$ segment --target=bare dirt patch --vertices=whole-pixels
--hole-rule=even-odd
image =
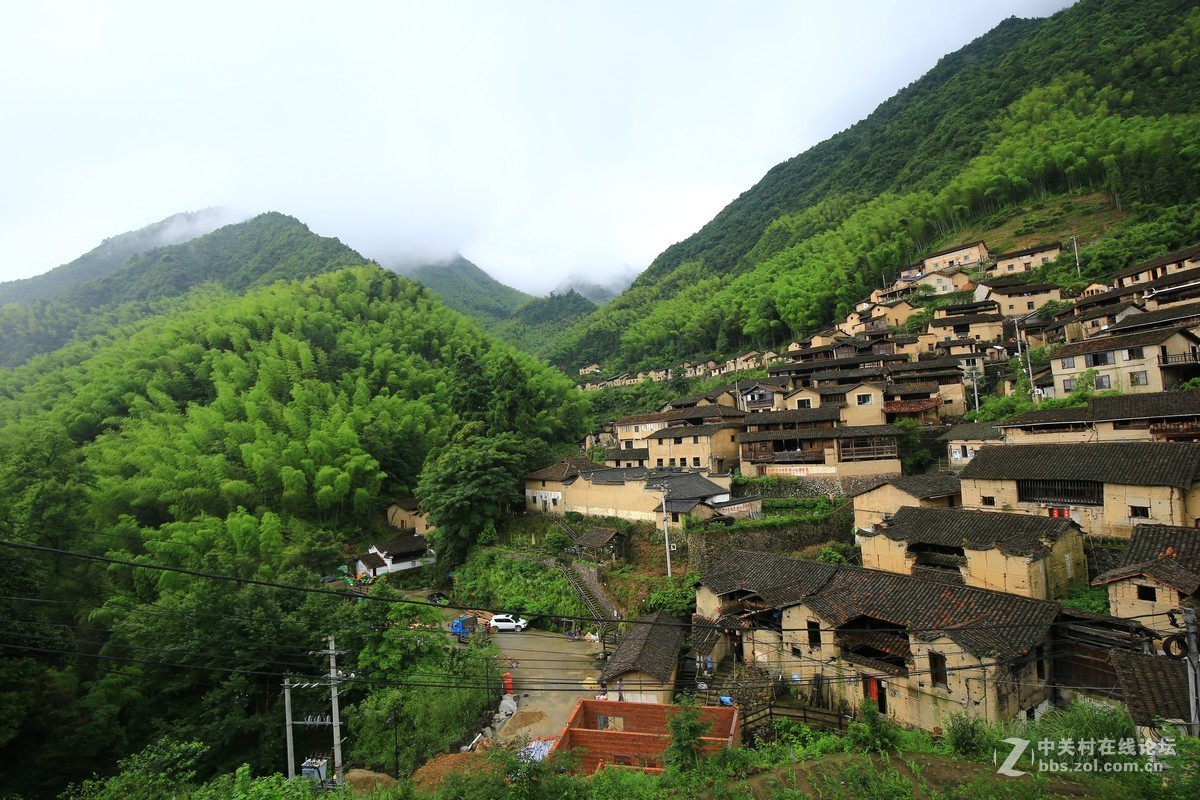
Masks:
[[[415,786],[424,789],[437,787],[447,775],[452,774],[479,772],[488,766],[483,752],[470,752],[468,753],[454,753],[438,756],[428,761],[415,771],[412,776],[412,781]]]
[[[519,711],[512,716],[504,726],[504,733],[507,735],[518,733],[521,729],[535,724],[545,719],[547,715],[542,711],[538,711]]]

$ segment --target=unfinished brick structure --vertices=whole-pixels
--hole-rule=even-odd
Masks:
[[[663,755],[670,740],[667,719],[681,708],[673,705],[580,699],[550,753],[579,750],[580,759],[579,772],[590,775],[603,765],[621,765],[651,771],[661,770],[664,765]],[[701,739],[701,751],[707,754],[726,748],[738,747],[740,743],[740,724],[737,707],[705,707],[700,708],[701,718],[712,723],[709,734]]]

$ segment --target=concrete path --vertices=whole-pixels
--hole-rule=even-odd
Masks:
[[[579,698],[593,698],[598,692],[597,680],[601,663],[594,655],[600,653],[600,645],[586,641],[572,641],[562,634],[531,630],[519,633],[503,632],[495,634],[495,640],[503,654],[518,665],[503,670],[512,674],[513,690],[518,702],[518,711],[497,733],[497,739],[509,740],[522,736],[533,738],[555,736],[560,733]]]

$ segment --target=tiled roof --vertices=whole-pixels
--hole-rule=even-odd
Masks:
[[[376,545],[376,549],[385,554],[390,558],[395,559],[413,555],[423,555],[428,548],[428,543],[423,536],[412,534],[405,534]]]
[[[930,327],[940,328],[945,327],[1002,322],[1004,318],[998,314],[965,314],[962,315],[933,319],[929,322]]]
[[[1170,273],[1148,283],[1138,284],[1135,288],[1146,290],[1162,290],[1171,288],[1181,284],[1189,283],[1200,280],[1200,266]]]
[[[630,449],[614,448],[610,448],[606,450],[605,461],[617,461],[626,460],[637,461],[639,460],[644,461],[649,458],[649,448],[634,448]]]
[[[1066,345],[1050,355],[1052,359],[1113,350],[1158,345],[1178,333],[1186,333],[1186,329],[1179,328],[1157,329],[1129,334],[1098,337]]]
[[[605,470],[610,468],[582,457],[567,457],[545,468],[527,474],[524,479],[531,480],[541,480],[562,481],[579,474]]]
[[[1200,443],[1113,442],[1107,443],[1029,445],[981,448],[959,475],[964,479],[1016,480],[1018,479],[1085,480],[1135,486],[1167,486],[1185,489],[1192,486],[1200,469]]]
[[[924,359],[901,364],[894,364],[889,367],[892,373],[907,372],[918,372],[929,371],[945,367],[959,370],[960,366],[958,357],[948,356],[931,359]]]
[[[929,544],[983,551],[995,548],[1006,555],[1042,558],[1050,552],[1046,543],[1053,543],[1079,528],[1067,519],[997,512],[906,506],[898,509],[886,526],[877,526],[875,531],[894,541],[902,541],[911,544]]]
[[[1187,662],[1162,656],[1114,650],[1109,652],[1109,658],[1117,673],[1119,683],[1123,691],[1125,703],[1134,722],[1140,725],[1156,725],[1158,719],[1169,720],[1189,720]]]
[[[621,485],[627,482],[644,480],[651,472],[647,467],[613,467],[586,474],[587,478],[594,484],[607,485]]]
[[[899,435],[899,429],[891,425],[874,425],[870,426],[852,426],[833,428],[811,428],[761,431],[738,434],[737,439],[738,443],[746,443],[764,441],[841,439],[865,437],[894,437]]]
[[[692,472],[653,472],[646,477],[646,489],[666,490],[668,499],[679,501],[691,499],[706,499],[717,495],[728,494],[728,490],[714,483],[698,473]]]
[[[675,669],[686,632],[679,621],[661,609],[634,622],[629,632],[623,637],[601,673],[601,680],[607,682],[613,681],[630,672],[640,671],[649,674],[663,683],[670,681]]]
[[[890,479],[887,483],[914,497],[921,499],[929,499],[948,496],[960,493],[961,489],[961,481],[957,476],[945,473],[931,473],[933,474],[903,476]]]
[[[1007,296],[1019,296],[1027,294],[1033,294],[1044,293],[1050,291],[1057,291],[1061,288],[1054,284],[1044,284],[1015,284],[995,286],[989,286],[992,293]]]
[[[934,311],[940,311],[950,316],[966,314],[978,312],[984,309],[989,309],[994,311],[998,309],[998,303],[993,300],[983,300],[965,303],[942,306]]]
[[[920,399],[885,401],[883,405],[883,409],[885,413],[915,413],[933,409],[940,407],[943,403],[942,399],[938,397]]]
[[[597,527],[593,527],[580,534],[575,541],[577,545],[587,548],[596,548],[604,546],[608,544],[616,537],[621,536],[620,532],[615,529]]]
[[[1200,414],[1200,391],[1169,391],[1150,393],[1095,397],[1088,403],[1093,421],[1152,418],[1178,416],[1191,416]]]
[[[1130,315],[1109,328],[1111,334],[1120,334],[1132,329],[1151,327],[1178,327],[1182,325],[1194,326],[1196,319],[1200,318],[1200,303],[1189,303]]]
[[[879,620],[907,629],[911,638],[928,641],[945,636],[974,656],[1009,660],[1025,654],[1044,641],[1059,609],[1058,604],[999,592],[952,584],[935,583],[911,577],[853,567],[840,567],[837,573],[818,594],[803,599],[803,604],[835,627],[854,627],[857,620],[864,618]]]
[[[660,429],[644,437],[647,441],[651,439],[658,440],[698,436],[709,437],[723,429],[730,428],[740,430],[742,426],[736,423],[732,425],[715,423],[702,425],[679,425]]]
[[[1051,243],[1041,244],[1024,249],[992,256],[992,260],[998,262],[1002,260],[1019,257],[1025,255],[1032,255],[1054,249],[1061,249],[1061,243],[1056,241]]]
[[[809,377],[813,380],[834,380],[861,381],[872,378],[882,378],[887,374],[883,367],[869,367],[871,368],[834,370],[828,370],[812,373]]]
[[[377,553],[369,552],[355,557],[355,560],[362,563],[367,569],[377,569],[387,566],[386,561]]]
[[[394,501],[394,504],[403,510],[410,511],[417,511],[419,507],[419,501],[414,497],[406,497]]]
[[[1193,528],[1162,525],[1139,525],[1135,528],[1121,565],[1100,575],[1093,581],[1094,585],[1106,584],[1118,580],[1143,575],[1151,577],[1184,593],[1190,595],[1200,590],[1200,530]]]
[[[765,425],[812,422],[829,421],[835,421],[840,419],[840,404],[833,404],[811,409],[800,409],[780,411],[765,411],[748,415],[745,421],[747,425]]]
[[[990,423],[962,423],[952,427],[949,431],[938,437],[938,441],[981,440],[994,440],[1003,438],[1003,434],[994,426]]]
[[[928,382],[896,383],[886,387],[885,394],[889,396],[894,396],[906,394],[919,394],[934,393],[939,390],[939,385],[935,382],[930,381]]]
[[[1014,416],[1006,420],[993,423],[995,427],[1002,430],[1006,428],[1053,424],[1062,424],[1082,422],[1090,422],[1092,417],[1089,408],[1085,406],[1074,407],[1043,409],[1035,409]]]
[[[983,240],[976,241],[947,248],[930,254],[923,257],[923,260],[925,260],[952,253],[962,250],[985,245]],[[919,264],[924,262],[917,262]]]
[[[1184,249],[1172,252],[1160,257],[1137,264],[1110,274],[1110,278],[1114,279],[1134,275],[1140,272],[1175,263],[1191,260],[1200,255],[1200,243]]]
[[[702,576],[699,582],[717,595],[738,591],[754,592],[761,596],[764,590],[791,585],[803,586],[808,592],[817,591],[837,570],[833,565],[748,550],[734,550],[727,553],[715,566]]]

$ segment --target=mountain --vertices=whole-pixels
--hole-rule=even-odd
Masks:
[[[552,361],[567,370],[592,361],[623,369],[710,354],[722,356],[747,347],[770,348],[823,327],[923,253],[960,241],[960,232],[1052,197],[1077,192],[1105,192],[1114,206],[1132,207],[1129,225],[1111,233],[1121,241],[1083,257],[1095,276],[1113,261],[1164,251],[1200,234],[1187,209],[1200,193],[1194,173],[1200,142],[1193,97],[1200,86],[1200,13],[1186,0],[1084,0],[1046,20],[1008,20],[960,50],[942,58],[930,72],[892,97],[859,123],[774,168],[691,237],[665,250],[620,297],[562,335],[551,350]],[[1168,219],[1167,230],[1151,230]]]
[[[574,275],[563,281],[555,290],[555,294],[563,294],[574,291],[599,306],[606,304],[614,299],[631,284],[636,277],[637,272],[627,267],[625,275],[616,277],[605,284],[597,284],[589,281],[582,276]]]
[[[531,300],[532,296],[497,281],[482,269],[460,255],[456,255],[452,258],[444,261],[417,265],[396,269],[399,273],[417,281],[437,294],[447,306],[481,322],[487,328],[508,317],[521,306]]]
[[[69,273],[77,282],[54,298],[0,308],[0,367],[12,367],[40,354],[53,352],[73,339],[107,333],[114,325],[134,322],[155,313],[203,284],[237,293],[275,282],[312,276],[352,265],[367,263],[367,259],[336,239],[317,236],[295,218],[273,212],[221,228],[182,244],[154,248],[128,259],[122,265],[84,282],[82,269]]]
[[[209,208],[201,211],[176,214],[138,230],[120,234],[104,240],[100,245],[82,256],[36,277],[0,283],[0,306],[12,303],[27,303],[55,298],[79,286],[109,273],[126,263],[131,258],[156,248],[185,242],[208,233],[229,222],[229,213],[222,208]]]
[[[533,298],[513,312],[509,317],[494,324],[491,330],[500,339],[535,355],[544,355],[555,336],[572,325],[579,322],[597,309],[598,305],[577,292],[569,291],[561,294],[556,292],[545,298]]]

